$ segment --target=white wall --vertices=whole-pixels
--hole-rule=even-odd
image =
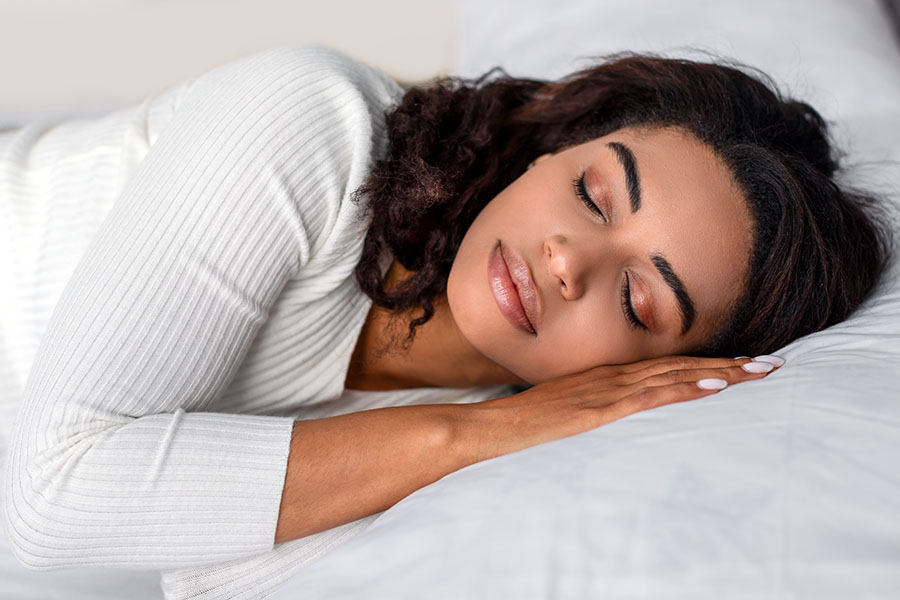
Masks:
[[[91,113],[128,105],[180,81],[236,57],[268,47],[313,42],[330,44],[383,70],[400,81],[418,81],[451,71],[456,24],[453,0],[0,0],[0,122],[25,121],[31,115]]]

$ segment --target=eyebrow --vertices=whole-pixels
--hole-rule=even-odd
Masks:
[[[614,150],[617,157],[625,172],[626,183],[631,205],[631,212],[635,213],[641,208],[641,188],[639,175],[634,155],[628,147],[619,142],[612,141],[607,143],[607,146]]]
[[[651,260],[662,276],[665,282],[672,290],[676,299],[681,317],[682,323],[682,328],[681,335],[685,335],[692,325],[695,318],[695,310],[694,305],[681,280],[673,271],[670,264],[662,255],[655,254],[651,256]]]
[[[655,254],[650,257],[652,262],[661,275],[664,281],[674,293],[682,322],[682,337],[690,330],[695,319],[695,306],[682,281],[675,273],[667,259],[659,254]],[[614,150],[616,155],[624,170],[627,188],[630,200],[632,214],[638,211],[641,206],[641,184],[635,158],[631,150],[625,145],[619,142],[607,142],[607,146]]]

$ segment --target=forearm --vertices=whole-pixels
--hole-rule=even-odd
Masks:
[[[741,369],[751,359],[733,359],[665,356],[626,365],[603,366],[540,383],[520,393],[470,404],[437,404],[383,408],[316,420],[295,422],[275,542],[279,543],[312,534],[383,511],[412,492],[470,464],[590,430],[640,411],[715,394],[722,387],[698,388],[698,381],[713,378],[725,385],[764,377],[767,373]]]
[[[582,431],[588,428],[580,415],[584,409],[578,402],[564,403],[561,399],[580,396],[576,390],[553,393],[534,387],[517,394],[475,403],[418,405],[381,408],[320,419],[295,422],[275,539],[276,544],[313,534],[386,510],[416,490],[468,465]]]
[[[416,490],[436,481],[445,475],[482,459],[460,431],[460,416],[470,406],[463,404],[433,404],[381,408],[320,419],[295,421],[275,539],[276,544],[313,534],[385,510]]]

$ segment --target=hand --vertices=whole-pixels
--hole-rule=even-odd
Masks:
[[[719,389],[704,389],[696,382],[706,379],[722,379],[729,385],[762,378],[779,367],[774,367],[768,372],[749,372],[741,367],[754,361],[750,359],[704,358],[685,356],[666,356],[628,364],[603,366],[540,383],[518,394],[470,404],[459,435],[469,443],[473,443],[478,461],[520,450],[541,443],[577,434],[617,420],[634,413],[673,403],[705,397],[717,393]]]

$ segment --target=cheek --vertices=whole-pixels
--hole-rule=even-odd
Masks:
[[[537,356],[533,359],[543,376],[547,379],[584,371],[603,365],[627,363],[642,359],[647,351],[642,345],[636,334],[630,333],[625,326],[615,321],[617,315],[608,313],[598,314],[596,309],[592,310],[585,309],[571,309],[540,341]]]

